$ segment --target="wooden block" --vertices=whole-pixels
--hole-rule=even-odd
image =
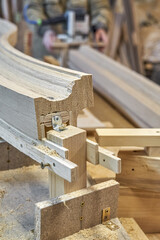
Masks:
[[[114,153],[108,150],[101,147],[98,147],[98,144],[88,139],[87,140],[87,160],[93,164],[97,165],[98,164],[102,165],[102,166],[111,170],[116,173],[120,173],[121,171],[121,159],[115,156],[114,157]]]
[[[8,152],[9,144],[5,142],[6,143],[1,143],[0,146],[0,171],[8,170],[9,169],[9,165]]]
[[[65,148],[69,150],[68,154],[68,158],[71,162],[75,163],[78,167],[78,175],[77,180],[73,182],[75,183],[70,183],[66,181],[64,183],[64,190],[63,194],[77,190],[81,189],[85,187],[86,187],[86,133],[84,130],[71,126],[67,126],[67,127],[64,131],[58,132],[54,130],[49,131],[47,134],[47,139],[59,145],[60,146]],[[51,193],[51,197],[56,196]],[[56,191],[53,188],[53,193]],[[58,185],[57,188],[59,188]],[[54,175],[53,178],[54,180]]]
[[[77,113],[86,107],[89,107],[93,105],[93,96],[92,79],[91,75],[81,73],[48,64],[30,57],[17,50],[12,47],[16,43],[17,31],[17,27],[13,24],[1,19],[0,22],[1,27],[0,32],[0,39],[2,39],[0,46],[0,106],[1,104],[0,118],[6,122],[34,139],[42,139],[43,135],[40,122],[41,116],[45,116],[52,113],[66,111],[68,112],[73,111],[77,111]],[[79,90],[83,88],[83,91]]]
[[[93,131],[97,128],[105,128],[107,123],[107,126],[111,127],[112,126],[108,124],[108,121],[106,124],[102,122],[91,113],[88,109],[84,109],[78,116],[77,121],[77,125],[78,127],[83,129],[89,132],[89,131]]]
[[[116,174],[112,171],[100,165],[94,165],[88,162],[87,163],[87,171],[89,182],[92,185],[100,183],[106,181],[113,179],[115,180],[116,176]]]
[[[150,157],[146,155],[145,151],[140,151],[136,152],[132,151],[134,152],[119,152],[119,155],[117,155],[121,158],[122,164],[122,170],[121,174],[117,174],[116,180],[117,178],[117,180],[120,184],[132,187],[136,187],[143,190],[145,189],[149,191],[156,192],[160,192],[160,158],[156,157]]]
[[[160,147],[146,147],[145,150],[148,155],[148,156],[159,157],[160,157]]]
[[[138,146],[142,147],[149,146],[159,146],[160,144],[160,129],[119,129],[113,128],[115,129],[96,129],[96,139],[100,146]]]
[[[118,217],[133,217],[145,233],[155,233],[160,232],[160,193],[157,193],[140,189],[135,189],[127,187],[121,187],[120,190],[119,202],[118,209]]]
[[[79,231],[82,229],[89,228],[101,223],[102,210],[108,207],[111,209],[110,217],[115,219],[116,215],[119,185],[116,181],[112,180],[91,187],[87,189],[83,189],[60,197],[42,202],[36,204],[36,226],[35,231],[37,240],[49,240],[60,239],[66,237]]]
[[[87,160],[93,164],[95,165],[99,164],[98,148],[98,144],[97,143],[92,141],[88,139],[86,140],[87,146]]]
[[[114,154],[106,149],[105,149],[101,147],[99,147],[99,164],[104,167],[109,169],[118,174],[121,172],[121,159],[118,157],[114,156]]]

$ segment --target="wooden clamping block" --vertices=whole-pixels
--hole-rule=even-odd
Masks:
[[[156,157],[160,157],[160,147],[146,147],[145,150],[148,155],[149,156]]]
[[[97,143],[92,141],[88,139],[86,140],[87,146],[87,160],[91,163],[95,165],[99,164],[106,168],[107,168],[118,174],[119,173],[121,172],[121,159],[118,157],[114,155],[114,153],[108,150],[101,147],[99,147]]]
[[[110,207],[110,217],[108,214],[108,219],[115,218],[117,214],[117,210],[119,189],[119,185],[115,180],[111,180],[106,182],[95,185],[86,189],[84,189],[52,199],[42,202],[36,203],[36,224],[35,228],[36,240],[57,240],[66,237],[83,229],[92,227],[98,224],[102,223],[102,216],[103,210],[108,209],[108,211]]]
[[[50,170],[49,173],[50,197],[54,197],[67,193],[87,187],[86,186],[86,131],[80,129],[73,126],[67,126],[65,130],[60,132],[54,131],[56,130],[52,130],[47,133],[47,139],[69,150],[68,155],[68,160],[78,165],[78,175],[77,180],[71,183],[68,182],[63,179],[52,172]]]

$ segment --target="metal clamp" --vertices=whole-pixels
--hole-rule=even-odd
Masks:
[[[66,124],[63,124],[62,117],[59,115],[55,115],[57,116],[53,116],[52,119],[52,123],[53,129],[57,131],[61,131],[65,130],[66,126]]]

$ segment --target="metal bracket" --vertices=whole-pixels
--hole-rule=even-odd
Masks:
[[[63,120],[61,116],[59,115],[55,115],[57,116],[53,116],[52,119],[52,123],[53,129],[57,131],[61,131],[65,130],[66,126],[66,124],[63,124]]]
[[[106,221],[110,219],[110,207],[108,207],[102,210],[102,224],[106,222]]]
[[[119,227],[119,226],[114,223],[110,220],[110,207],[108,207],[102,210],[102,224],[109,228],[110,230],[114,231],[120,228]]]

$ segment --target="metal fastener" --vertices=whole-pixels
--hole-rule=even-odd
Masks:
[[[43,169],[48,166],[50,166],[49,162],[48,164],[43,164],[45,163],[41,162],[41,168]]]

